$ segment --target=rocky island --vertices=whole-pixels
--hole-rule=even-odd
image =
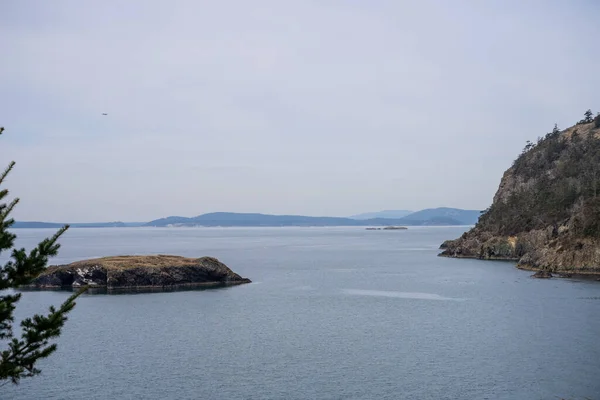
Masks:
[[[185,286],[208,286],[231,285],[250,283],[249,279],[241,277],[218,260],[210,257],[194,258],[188,258],[170,255],[149,255],[147,256],[117,256],[79,261],[69,264],[49,267],[28,286],[32,287],[43,288],[76,287],[83,286],[113,288],[143,288]]]
[[[528,142],[521,154],[504,174],[491,206],[482,213],[475,227],[457,239],[444,242],[440,256],[515,261],[518,268],[536,271],[535,277],[549,278],[553,275],[600,277],[600,114],[594,118],[589,109],[584,119],[574,126],[562,131],[556,128],[535,143]]]

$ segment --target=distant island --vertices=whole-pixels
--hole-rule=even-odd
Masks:
[[[134,227],[283,227],[287,226],[310,227],[343,226],[463,226],[475,225],[481,211],[442,207],[417,211],[400,218],[388,218],[376,217],[364,219],[364,215],[389,215],[394,212],[390,211],[362,214],[355,218],[335,217],[318,217],[294,215],[275,215],[255,213],[241,213],[219,212],[203,214],[195,217],[172,216],[158,219],[149,222],[131,223],[120,222],[98,223],[74,223],[69,225],[74,228]],[[63,223],[32,222],[16,221],[12,228],[58,228],[66,224]]]
[[[79,261],[66,265],[50,266],[28,286],[38,288],[57,288],[90,286],[88,287],[123,288],[150,288],[154,287],[235,285],[252,282],[248,279],[241,277],[215,258],[209,257],[204,257],[196,259],[170,255],[149,255],[147,256],[123,256],[109,257]]]
[[[221,212],[205,214],[192,218],[176,216],[158,219],[147,223],[145,226],[163,227],[170,226],[187,226],[254,227],[303,226],[307,227],[328,226],[439,226],[466,225],[475,225],[481,211],[473,210],[466,210],[447,208],[438,208],[419,211],[402,218],[393,219],[387,218],[358,219],[338,217],[317,217],[290,215],[274,215],[254,213],[235,213]]]
[[[363,220],[379,218],[394,219],[398,219],[403,218],[409,215],[414,213],[414,211],[404,210],[382,210],[384,211],[362,213],[360,214],[354,215],[348,218]]]
[[[96,222],[94,223],[69,223],[70,226],[74,228],[92,228],[125,227],[137,227],[142,226],[146,224],[145,222],[133,222],[129,223],[123,222]],[[17,221],[13,224],[12,228],[59,228],[65,225],[66,223],[41,222],[33,221]]]
[[[562,131],[557,127],[535,143],[528,142],[522,152],[503,176],[491,206],[483,212],[475,227],[458,238],[443,243],[441,256],[515,261],[518,268],[537,271],[536,277],[551,277],[553,273],[565,276],[600,275],[600,114],[594,118],[589,109],[584,119],[575,125]]]

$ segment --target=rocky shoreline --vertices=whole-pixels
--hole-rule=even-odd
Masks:
[[[600,281],[600,273],[594,272],[574,272],[556,271],[552,272],[546,269],[537,268],[533,268],[525,265],[517,264],[515,268],[525,271],[530,271],[535,273],[530,276],[537,278],[551,278],[555,277],[562,278],[566,278],[582,280]]]
[[[528,142],[521,154],[504,174],[490,207],[482,213],[475,227],[456,239],[442,242],[440,256],[458,258],[512,261],[520,269],[534,271],[537,278],[549,278],[553,276],[600,280],[600,114],[594,121],[584,120],[561,132],[557,127],[536,143]]]
[[[547,268],[533,267],[526,265],[520,264],[518,258],[502,258],[496,257],[488,258],[484,258],[472,256],[454,255],[447,255],[442,252],[437,256],[448,258],[473,259],[489,261],[508,262],[513,264],[517,269],[534,272],[530,277],[539,278],[551,278],[555,277],[562,278],[567,278],[583,280],[587,280],[600,281],[600,273],[596,272],[583,272],[579,271],[575,272],[571,272],[567,270],[558,270],[552,271],[547,269]]]
[[[596,266],[600,265],[600,245],[595,240],[587,239],[571,240],[568,235],[568,228],[539,230],[524,233],[514,236],[494,236],[476,227],[458,239],[445,241],[440,247],[441,252],[439,256],[444,257],[513,262],[518,269],[536,272],[533,277],[549,277],[556,276],[561,277],[594,280],[600,280],[600,269]]]
[[[172,287],[202,287],[235,285],[250,283],[250,279],[244,278],[234,272],[218,260],[211,257],[204,257],[196,259],[169,255],[155,255],[153,256],[121,256],[100,258],[80,261],[65,265],[51,266],[25,288],[76,288],[86,286],[93,288],[122,289],[131,288],[142,289]]]

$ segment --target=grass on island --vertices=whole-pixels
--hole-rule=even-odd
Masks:
[[[215,262],[219,261],[211,257],[193,258],[189,258],[180,256],[166,255],[145,255],[141,256],[131,255],[124,255],[122,256],[112,256],[78,261],[67,265],[49,267],[44,273],[50,273],[59,269],[88,267],[98,265],[110,270],[120,270],[134,268],[149,268],[175,267],[198,266],[202,261]]]

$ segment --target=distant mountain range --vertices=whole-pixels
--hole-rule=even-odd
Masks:
[[[266,227],[289,226],[357,226],[380,225],[391,225],[397,223],[399,220],[383,219],[357,220],[348,218],[334,217],[317,217],[290,215],[273,215],[253,213],[239,213],[218,212],[201,215],[191,218],[176,216],[158,219],[147,223],[146,226],[162,227],[169,226],[212,226],[231,227],[235,226],[242,227],[257,227],[261,226]]]
[[[434,208],[426,209],[412,213],[403,218],[405,225],[423,225],[423,222],[436,222],[435,225],[472,225],[476,224],[481,214],[481,210],[467,210],[444,207]],[[425,223],[426,226],[429,223]]]
[[[475,225],[481,213],[477,210],[465,210],[450,208],[425,209],[399,218],[388,218],[378,217],[378,213],[361,214],[352,218],[334,217],[317,217],[290,215],[273,215],[253,213],[236,213],[220,212],[204,214],[192,218],[177,216],[163,218],[148,222],[145,226],[163,227],[171,226],[272,226],[378,226],[399,225],[422,226],[445,225]],[[392,213],[398,211],[389,211],[386,213]],[[386,211],[382,212],[385,216]]]
[[[397,219],[405,217],[413,213],[413,211],[403,210],[383,210],[385,211],[363,213],[349,217],[349,218],[354,219],[361,220],[365,220],[377,218],[382,218]]]
[[[195,226],[214,227],[251,227],[310,226],[318,227],[323,226],[433,226],[475,225],[481,212],[477,210],[466,210],[451,208],[435,208],[413,212],[401,210],[392,210],[370,213],[360,214],[350,218],[338,217],[317,217],[293,215],[274,215],[254,213],[240,213],[218,212],[205,214],[193,217],[172,216],[158,219],[145,223],[129,223],[119,222],[97,223],[73,223],[69,225],[74,228],[129,227],[137,227],[141,226],[152,227],[191,227]],[[17,228],[60,228],[65,223],[31,222],[17,221],[12,227]]]
[[[119,222],[109,222],[87,223],[69,223],[70,226],[74,228],[95,228],[118,227],[137,227],[142,226],[146,224],[145,222],[131,222],[127,223],[118,221]],[[65,223],[37,222],[35,221],[16,221],[12,227],[13,228],[59,228],[67,224]]]

